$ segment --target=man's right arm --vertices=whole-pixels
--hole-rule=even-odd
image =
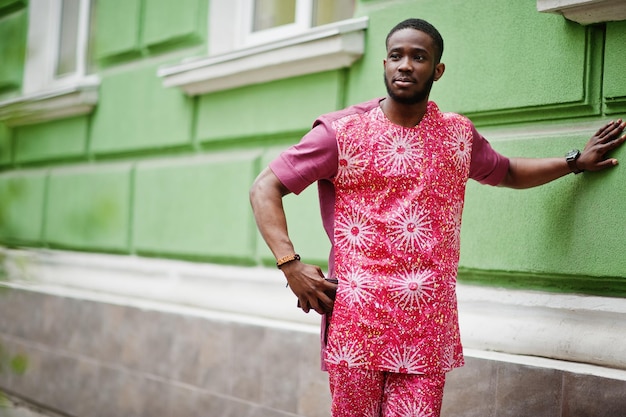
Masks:
[[[262,236],[276,259],[295,254],[293,243],[289,237],[286,218],[283,206],[282,198],[291,192],[282,183],[270,168],[265,168],[256,179],[250,190],[250,200],[257,226]],[[312,308],[320,314],[332,307],[333,301],[323,292],[334,287],[334,285],[324,280],[324,275],[318,266],[311,265],[295,260],[285,264],[280,268],[283,272],[291,289],[298,298],[302,309],[307,312]]]

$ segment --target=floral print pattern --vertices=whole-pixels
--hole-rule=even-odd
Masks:
[[[455,290],[460,244],[460,225],[466,183],[469,175],[472,141],[472,126],[469,120],[457,114],[441,113],[434,103],[430,101],[426,114],[418,126],[407,128],[392,124],[378,106],[364,113],[348,115],[334,122],[339,152],[338,170],[335,180],[334,266],[339,283],[324,359],[329,364],[411,374],[441,373],[461,365],[463,361],[459,333]],[[418,406],[408,415],[423,415]]]

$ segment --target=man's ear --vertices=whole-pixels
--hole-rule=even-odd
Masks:
[[[437,81],[442,77],[445,71],[445,64],[440,62],[440,63],[436,65],[435,70],[435,75],[434,80]]]

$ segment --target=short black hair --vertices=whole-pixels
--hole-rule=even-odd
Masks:
[[[423,19],[409,18],[399,23],[391,29],[387,36],[385,42],[387,48],[389,39],[395,32],[404,29],[412,29],[424,32],[432,38],[436,51],[436,62],[439,63],[443,54],[444,46],[444,41],[439,31],[431,24]]]

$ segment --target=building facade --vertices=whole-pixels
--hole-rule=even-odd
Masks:
[[[604,122],[626,116],[626,4],[610,0],[448,0],[251,1],[247,0],[0,0],[0,280],[0,353],[27,358],[24,373],[0,371],[0,390],[44,408],[72,416],[328,416],[329,396],[325,374],[319,371],[318,316],[301,312],[255,227],[248,201],[248,190],[257,173],[281,150],[298,141],[318,115],[385,94],[382,76],[386,32],[404,17],[421,17],[433,23],[444,36],[446,73],[430,94],[442,110],[466,114],[497,150],[510,157],[559,156],[584,144]],[[488,416],[612,416],[624,413],[626,380],[626,258],[622,254],[626,233],[624,166],[602,172],[572,175],[537,189],[519,191],[467,184],[458,292],[462,335],[468,365],[450,374],[443,415]],[[329,246],[322,229],[316,191],[312,186],[301,195],[285,198],[289,229],[304,261],[326,266]],[[612,155],[626,161],[625,148]]]

